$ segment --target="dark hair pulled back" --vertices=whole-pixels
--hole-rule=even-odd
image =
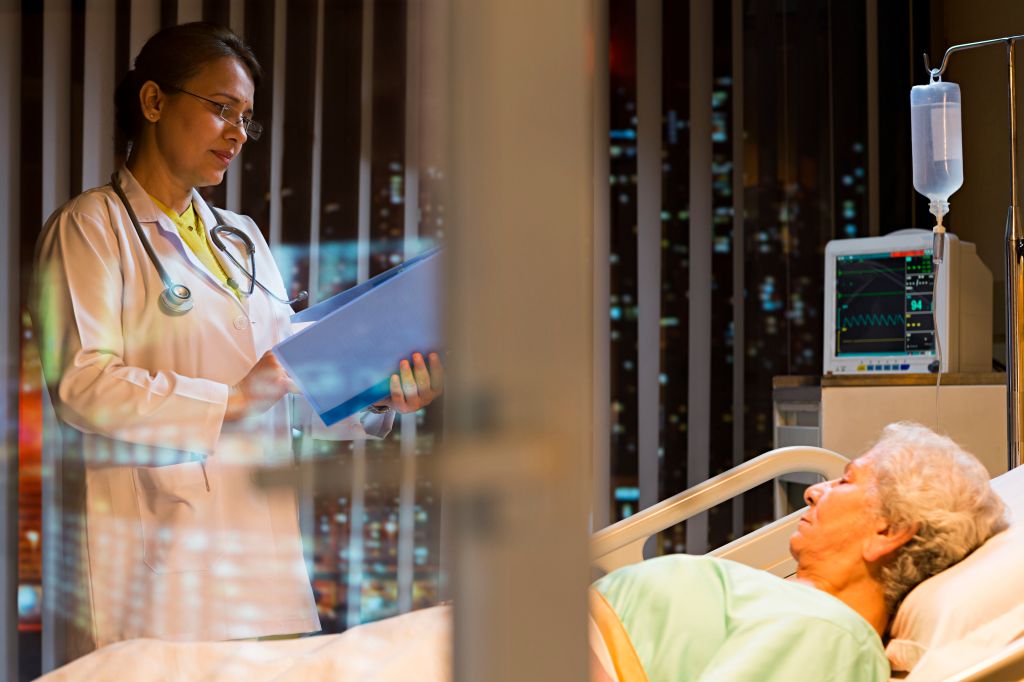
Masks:
[[[229,29],[206,22],[192,22],[162,29],[147,40],[131,68],[114,91],[116,124],[128,140],[134,140],[140,132],[143,120],[138,94],[144,82],[153,81],[165,88],[180,88],[208,63],[226,57],[234,57],[240,60],[248,70],[255,86],[259,85],[262,75],[262,69],[252,50],[245,42]]]

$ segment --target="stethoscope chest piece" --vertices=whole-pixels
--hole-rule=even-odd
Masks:
[[[255,247],[250,237],[241,230],[225,224],[216,208],[210,207],[214,217],[220,222],[210,230],[210,237],[215,244],[250,281],[246,291],[240,292],[246,296],[251,295],[257,286],[273,299],[290,306],[308,298],[308,292],[302,291],[293,299],[280,298],[256,279]],[[159,306],[167,315],[178,316],[187,313],[194,307],[194,300],[188,287],[173,281],[157,257],[139,222],[134,210],[118,181],[117,172],[111,175],[111,185],[124,206],[140,240],[148,256],[155,267],[165,288],[159,297]],[[250,263],[250,270],[246,269],[228,250],[220,237],[222,231],[233,235],[239,239],[243,244]],[[233,290],[239,290],[237,281],[229,277],[227,283]]]
[[[164,289],[160,295],[159,300],[159,304],[162,310],[169,315],[176,316],[183,315],[192,309],[194,305],[194,301],[189,288],[181,284],[174,284]]]

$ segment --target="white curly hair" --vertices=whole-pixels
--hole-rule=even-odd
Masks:
[[[880,515],[896,528],[907,529],[918,523],[917,533],[882,566],[880,574],[887,604],[893,611],[914,586],[963,559],[993,535],[1007,527],[1005,504],[990,488],[988,471],[976,458],[947,437],[937,434],[925,426],[907,421],[888,425],[871,451]]]

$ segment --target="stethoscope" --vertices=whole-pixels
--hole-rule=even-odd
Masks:
[[[286,305],[292,305],[308,298],[308,291],[300,291],[296,298],[286,299],[277,296],[256,279],[255,247],[250,237],[241,230],[226,223],[217,209],[207,204],[217,221],[216,225],[210,229],[210,237],[213,242],[249,280],[247,290],[242,293],[248,298],[257,286],[274,300]],[[165,287],[159,298],[160,307],[167,315],[176,316],[185,314],[194,307],[194,301],[190,289],[184,285],[173,281],[160,262],[143,230],[129,201],[119,184],[116,172],[111,177],[111,184],[115,192],[125,207],[136,231],[148,256],[153,263]],[[243,242],[249,259],[250,269],[245,268],[226,247],[220,235],[221,231],[233,235]],[[226,284],[234,290],[241,291],[236,280],[229,277]]]

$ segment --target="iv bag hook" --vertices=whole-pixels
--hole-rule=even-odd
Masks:
[[[955,45],[948,48],[944,54],[940,67],[936,69],[931,68],[929,57],[927,53],[923,53],[924,64],[926,69],[930,76],[935,77],[940,77],[946,69],[950,55],[957,52],[984,46],[1005,43],[1011,49],[1015,40],[1024,39],[1024,34]]]

